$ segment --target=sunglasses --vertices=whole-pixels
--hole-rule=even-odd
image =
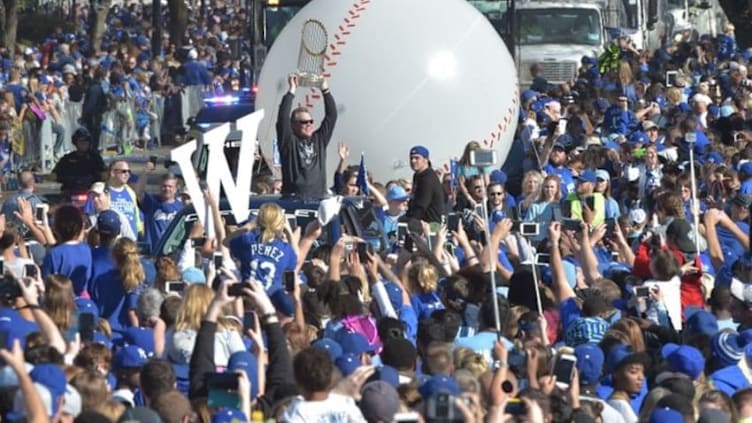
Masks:
[[[312,120],[298,120],[297,123],[302,125],[309,124],[313,124],[314,121]]]

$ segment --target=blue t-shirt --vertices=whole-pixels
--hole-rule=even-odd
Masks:
[[[152,246],[152,251],[156,248],[158,243],[171,221],[182,208],[183,204],[178,200],[171,202],[165,202],[158,196],[149,194],[145,194],[141,203],[141,207],[145,218],[145,240]]]
[[[571,171],[565,166],[555,167],[549,163],[544,166],[543,171],[548,175],[558,175],[561,181],[561,185],[562,197],[565,197],[569,193],[575,191],[575,182]]]
[[[261,243],[261,234],[255,230],[237,237],[230,242],[230,254],[239,261],[242,280],[247,280],[250,276],[264,285],[266,292],[270,294],[283,287],[282,282],[282,273],[294,270],[297,264],[297,255],[291,246],[287,243],[278,239],[265,243]]]
[[[111,186],[109,189],[111,209],[119,212],[126,216],[134,234],[139,234],[136,223],[137,219],[136,217],[139,212],[137,205],[136,199],[131,197],[131,196],[126,188],[121,191],[115,191]]]
[[[128,312],[136,308],[138,296],[140,295],[141,287],[137,288],[129,292],[125,292],[118,268],[113,268],[108,271],[100,275],[92,282],[90,295],[92,300],[97,304],[100,317],[108,320],[113,330],[121,330],[131,326],[128,316]]]
[[[445,309],[437,291],[415,294],[411,295],[411,303],[419,320],[429,318],[434,311]]]
[[[56,274],[68,277],[72,282],[75,295],[78,296],[87,289],[87,284],[91,278],[92,266],[92,257],[91,250],[88,244],[81,242],[59,244],[49,250],[45,256],[42,266],[42,274],[45,278],[52,274]]]

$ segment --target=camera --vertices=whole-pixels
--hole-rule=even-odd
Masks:
[[[495,150],[479,149],[481,150],[474,150],[470,152],[470,165],[483,167],[492,166],[497,163],[497,155]]]

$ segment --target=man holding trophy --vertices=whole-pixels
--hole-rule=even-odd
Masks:
[[[327,191],[326,184],[326,149],[330,142],[337,117],[336,104],[329,90],[326,79],[322,79],[321,86],[325,109],[325,116],[317,130],[309,108],[299,107],[290,112],[299,78],[298,74],[291,74],[288,78],[289,90],[282,98],[276,125],[280,155],[282,178],[282,195],[293,195],[304,198],[322,198]]]
[[[276,124],[277,139],[280,155],[282,178],[282,194],[308,198],[323,198],[326,193],[326,151],[331,139],[337,117],[336,104],[329,90],[327,81],[321,74],[327,42],[327,32],[319,21],[309,20],[303,25],[297,72],[288,76],[289,91],[282,97]],[[298,86],[310,86],[321,90],[324,102],[325,116],[318,129],[314,129],[314,122],[310,110],[305,107],[299,107],[291,111],[295,93]]]

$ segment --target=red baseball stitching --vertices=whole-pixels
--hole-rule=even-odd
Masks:
[[[500,141],[508,126],[514,122],[514,112],[519,100],[519,87],[516,83],[514,89],[512,96],[512,104],[507,109],[503,117],[499,121],[497,125],[498,132],[495,131],[491,133],[489,138],[483,140],[483,144],[490,147],[488,148],[494,148],[495,142]]]
[[[370,0],[358,0],[351,5],[341,23],[334,34],[334,42],[330,43],[328,50],[324,55],[325,62],[322,74],[325,78],[331,77],[330,69],[336,67],[337,63],[334,59],[334,56],[340,56],[342,53],[338,47],[346,45],[347,42],[346,37],[351,34],[351,28],[355,28],[357,25],[355,21],[359,19],[366,10]],[[312,86],[309,89],[313,98],[318,98],[318,93]],[[308,103],[308,96],[306,96],[306,103]]]

